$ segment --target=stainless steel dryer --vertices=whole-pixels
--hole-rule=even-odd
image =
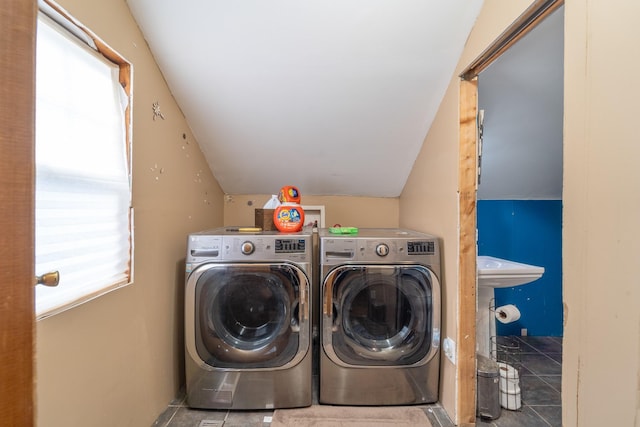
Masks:
[[[185,359],[187,404],[194,408],[217,409],[263,409],[310,406],[312,402],[311,304],[312,250],[311,233],[280,234],[276,232],[252,233],[237,232],[238,228],[223,228],[192,234],[188,238],[186,265],[185,324]]]
[[[341,405],[401,405],[433,402],[438,401],[440,328],[440,254],[438,240],[432,236],[408,230],[394,229],[360,229],[357,235],[336,235],[323,228],[320,233],[321,304],[320,403]]]

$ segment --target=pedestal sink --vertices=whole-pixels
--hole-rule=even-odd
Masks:
[[[535,266],[489,256],[477,256],[478,304],[476,329],[477,352],[490,358],[492,349],[490,337],[495,336],[495,319],[494,314],[489,308],[495,292],[494,288],[512,287],[530,283],[540,278],[544,273],[544,267]]]

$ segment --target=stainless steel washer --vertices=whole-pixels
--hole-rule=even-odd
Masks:
[[[398,405],[434,402],[438,400],[440,328],[440,255],[438,239],[430,235],[402,229],[360,229],[357,235],[336,235],[323,228],[320,232],[321,304],[320,403],[341,405]]]
[[[194,408],[217,409],[263,409],[310,406],[312,402],[311,300],[312,254],[311,234],[302,233],[282,234],[275,232],[252,233],[238,232],[236,228],[222,228],[189,235],[186,263],[185,322],[185,359],[187,404]]]

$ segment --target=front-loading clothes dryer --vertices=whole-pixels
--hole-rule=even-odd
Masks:
[[[185,313],[185,357],[187,402],[190,407],[209,409],[265,409],[308,406],[312,404],[311,298],[312,235],[304,233],[281,234],[276,232],[249,233],[237,232],[238,228],[227,228],[189,234],[186,262]]]
[[[321,298],[320,403],[340,405],[400,405],[428,403],[438,401],[439,374],[440,320],[440,251],[437,237],[409,230],[395,229],[360,229],[356,235],[336,235],[323,228],[320,233]]]

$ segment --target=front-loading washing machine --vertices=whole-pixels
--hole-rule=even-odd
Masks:
[[[430,235],[402,229],[360,229],[356,235],[334,235],[326,228],[320,231],[321,311],[320,387],[319,396],[320,403],[340,405],[400,405],[430,403],[438,400],[440,348],[440,252],[438,239]]]
[[[210,230],[189,235],[186,262],[185,311],[185,358],[187,403],[190,407],[208,409],[264,409],[309,406],[312,402],[311,300],[312,254],[311,234],[301,233],[282,234],[275,232],[246,233],[235,227]]]

